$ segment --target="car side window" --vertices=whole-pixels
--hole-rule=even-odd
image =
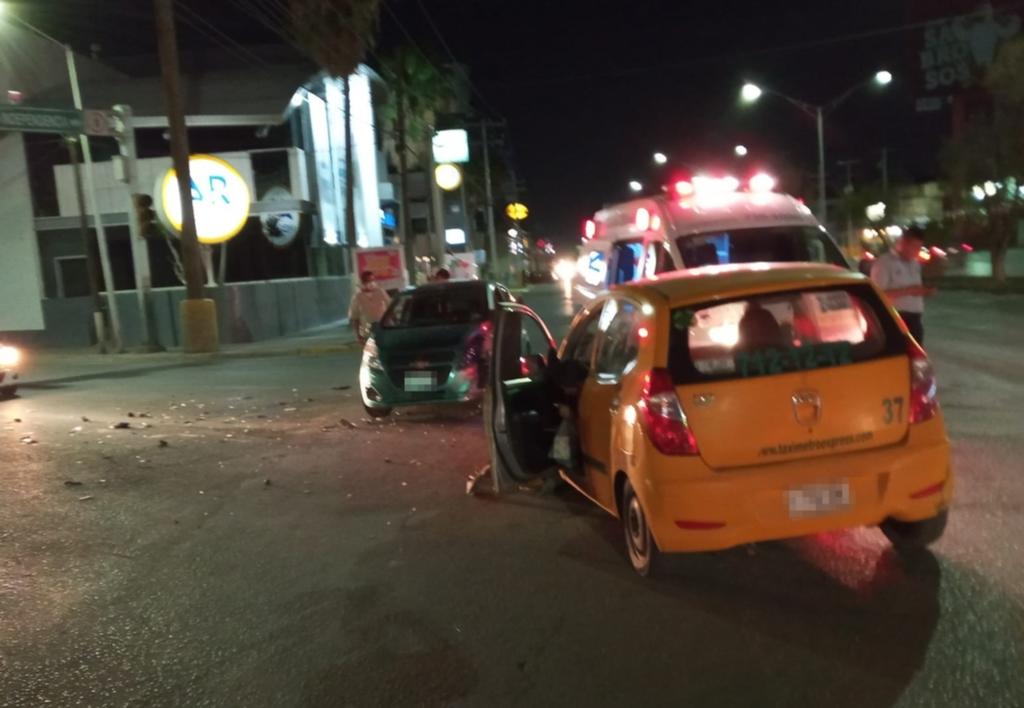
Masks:
[[[606,306],[599,323],[599,328],[603,333],[595,370],[598,381],[602,383],[614,383],[631,370],[635,364],[639,351],[639,340],[637,330],[639,315],[639,307],[630,301],[622,300],[611,300]]]
[[[582,321],[573,328],[568,337],[563,357],[567,361],[572,360],[580,364],[588,370],[590,369],[593,350],[599,332],[598,327],[603,304],[596,306],[586,315]]]
[[[498,362],[500,379],[506,381],[532,375],[536,372],[531,369],[539,356],[546,364],[551,344],[546,332],[540,323],[532,317],[521,312],[512,312],[505,315],[507,324],[504,328],[504,335],[501,342],[501,361]]]
[[[495,298],[497,302],[513,302],[510,292],[503,286],[497,285],[499,286],[495,286]]]
[[[669,244],[666,242],[661,245],[658,253],[656,270],[656,274],[660,274],[677,270],[677,267],[670,250]]]

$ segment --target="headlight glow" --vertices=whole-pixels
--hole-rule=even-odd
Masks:
[[[0,367],[14,367],[19,363],[21,356],[19,351],[17,348],[9,346],[0,346]]]

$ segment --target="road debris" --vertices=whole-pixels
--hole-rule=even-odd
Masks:
[[[336,386],[332,387],[332,390],[339,391],[343,391],[350,390],[352,387],[349,385],[338,385],[340,386]]]
[[[66,479],[63,484],[67,487],[71,487],[82,486],[83,483],[81,481],[70,479]]]
[[[265,478],[263,481],[263,487],[267,487],[271,486],[272,483],[270,478]]]
[[[85,496],[78,497],[78,501],[86,501],[94,499],[93,495],[83,495]]]
[[[23,444],[36,444],[39,442],[30,434],[28,435],[24,435],[18,440]]]
[[[128,422],[123,421],[114,424],[109,427],[112,429],[130,429],[132,425]]]
[[[342,426],[351,429],[355,429],[358,427],[355,423],[343,418],[338,421]]]
[[[169,443],[167,440],[161,439],[158,442],[158,447],[163,448],[169,447]]]
[[[82,426],[74,426],[69,432],[73,434],[81,432],[83,430]]]

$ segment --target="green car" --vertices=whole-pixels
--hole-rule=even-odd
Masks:
[[[427,404],[475,402],[482,397],[486,373],[483,368],[490,346],[492,320],[496,303],[514,301],[507,288],[498,284],[474,280],[432,284],[406,290],[397,295],[380,322],[374,325],[371,335],[364,348],[359,378],[362,401],[368,414],[374,417],[387,417],[395,407]]]

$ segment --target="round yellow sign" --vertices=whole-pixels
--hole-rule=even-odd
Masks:
[[[248,219],[252,200],[247,183],[240,173],[229,163],[217,157],[199,154],[190,156],[189,167],[191,181],[192,201],[198,240],[207,245],[225,242],[239,233]],[[158,214],[167,226],[180,233],[182,225],[182,212],[176,172],[172,167],[161,178],[158,185]]]
[[[446,191],[452,191],[458,188],[462,182],[462,175],[461,171],[456,165],[448,163],[443,163],[436,166],[435,171],[435,178],[437,185]]]
[[[515,221],[520,221],[525,219],[529,216],[529,211],[525,204],[516,202],[508,204],[506,208],[506,213],[509,218]]]

